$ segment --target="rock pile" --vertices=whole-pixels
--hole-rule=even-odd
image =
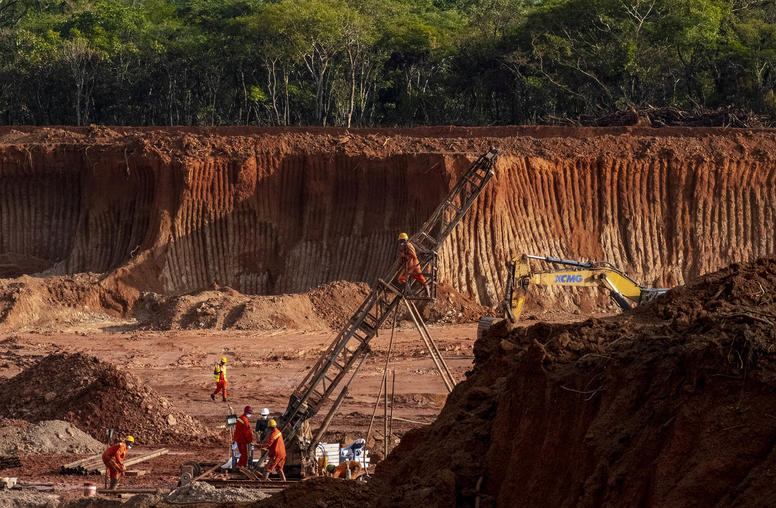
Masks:
[[[214,436],[201,423],[178,410],[166,399],[147,386],[136,376],[120,371],[113,365],[84,354],[55,353],[46,357],[36,365],[25,370],[13,378],[0,383],[0,398],[4,403],[0,408],[0,417],[12,417],[34,422],[55,419],[67,420],[94,437],[103,440],[105,428],[113,428],[119,435],[132,434],[141,445],[172,444],[181,444],[206,440]]]

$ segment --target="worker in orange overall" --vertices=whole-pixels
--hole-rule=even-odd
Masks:
[[[398,280],[399,284],[404,285],[407,281],[407,277],[410,275],[417,281],[424,285],[426,296],[430,298],[430,290],[423,274],[421,270],[419,261],[414,247],[409,241],[407,233],[401,233],[398,238],[399,243],[398,247],[399,269],[399,275]]]
[[[354,460],[346,461],[331,469],[330,473],[333,478],[356,479],[363,475],[364,473],[362,465],[358,462]]]
[[[106,449],[102,456],[102,460],[105,465],[110,478],[110,489],[115,489],[125,471],[124,460],[128,451],[134,444],[134,438],[128,435],[125,440],[119,443],[113,445]]]
[[[268,437],[260,444],[260,448],[268,450],[269,462],[265,471],[265,480],[269,480],[269,474],[276,471],[280,474],[282,481],[287,481],[283,469],[286,458],[286,451],[283,439],[282,434],[278,428],[275,420],[271,419],[268,424]]]
[[[213,373],[214,377],[217,382],[216,390],[211,394],[211,399],[215,401],[215,396],[221,391],[222,399],[225,403],[227,401],[226,388],[227,383],[226,370],[226,357],[222,357],[221,361],[215,368]]]
[[[235,448],[239,451],[240,455],[237,465],[239,467],[245,467],[249,458],[248,447],[251,443],[253,439],[251,427],[248,420],[252,415],[252,410],[251,406],[245,406],[243,413],[237,420],[233,440],[233,450]]]

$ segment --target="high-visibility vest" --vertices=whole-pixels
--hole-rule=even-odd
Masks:
[[[223,380],[226,381],[226,366],[224,365],[219,365],[221,364],[215,366],[214,373],[214,377],[217,382],[220,378],[220,375],[223,374]]]

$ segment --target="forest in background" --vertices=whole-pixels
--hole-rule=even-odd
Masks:
[[[0,124],[218,125],[282,125],[405,126],[435,124],[485,125],[545,123],[550,119],[577,119],[631,109],[668,106],[684,109],[732,106],[776,120],[776,1],[769,0],[0,0]]]

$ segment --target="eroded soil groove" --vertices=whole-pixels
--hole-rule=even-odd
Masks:
[[[776,134],[768,131],[714,130],[649,130],[583,129],[569,137],[569,129],[452,129],[443,136],[431,130],[315,131],[158,130],[93,128],[89,129],[36,129],[26,132],[5,130],[0,141],[0,276],[30,273],[112,272],[111,278],[132,301],[140,290],[176,295],[222,285],[248,294],[300,293],[332,280],[373,281],[392,259],[395,233],[416,230],[475,155],[492,144],[502,149],[496,178],[441,252],[442,278],[490,306],[501,292],[504,260],[523,252],[578,258],[610,260],[646,284],[671,286],[731,263],[774,253],[773,223],[776,216]]]

